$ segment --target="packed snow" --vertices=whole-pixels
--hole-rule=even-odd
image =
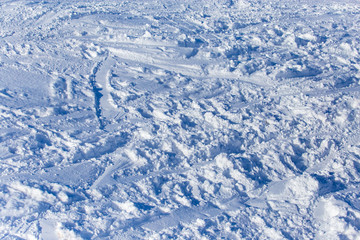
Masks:
[[[200,0],[172,1],[168,0],[56,1],[3,0],[0,4],[0,239],[360,239],[360,1]]]

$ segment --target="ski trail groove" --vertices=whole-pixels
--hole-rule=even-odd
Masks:
[[[106,168],[104,172],[97,178],[90,188],[91,189],[95,189],[102,186],[103,184],[108,183],[112,181],[111,176],[113,173],[122,168],[126,168],[131,166],[134,164],[128,161],[120,160],[114,164]]]
[[[100,102],[103,95],[101,92],[102,89],[101,88],[97,86],[96,76],[104,62],[108,57],[107,55],[103,60],[95,64],[94,68],[92,69],[92,73],[89,77],[89,79],[90,85],[94,94],[94,105],[95,113],[99,123],[99,127],[102,131],[103,130],[105,126],[105,122],[102,116],[101,106]]]

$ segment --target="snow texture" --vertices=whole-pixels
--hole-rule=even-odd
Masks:
[[[0,4],[0,239],[360,239],[360,2],[356,0],[340,1],[219,0],[95,1],[54,1],[3,0]]]

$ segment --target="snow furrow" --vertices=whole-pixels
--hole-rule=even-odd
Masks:
[[[104,60],[99,62],[94,65],[96,66],[93,67],[91,75],[89,77],[89,81],[92,88],[93,93],[94,97],[94,107],[96,116],[99,122],[99,127],[100,129],[104,129],[105,125],[104,120],[102,117],[102,111],[100,103],[103,96],[102,92],[101,94],[101,89],[98,85],[96,80],[97,74],[101,67],[103,63],[106,59]]]

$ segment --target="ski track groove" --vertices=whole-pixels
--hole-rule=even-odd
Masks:
[[[97,84],[96,76],[104,62],[107,60],[108,56],[107,55],[104,59],[97,63],[96,63],[91,72],[92,72],[90,76],[89,77],[90,87],[91,85],[94,96],[94,105],[95,113],[99,123],[99,127],[102,131],[105,127],[105,123],[103,118],[102,117],[102,113],[100,101],[103,96],[103,95],[101,92],[101,88],[98,87]]]

